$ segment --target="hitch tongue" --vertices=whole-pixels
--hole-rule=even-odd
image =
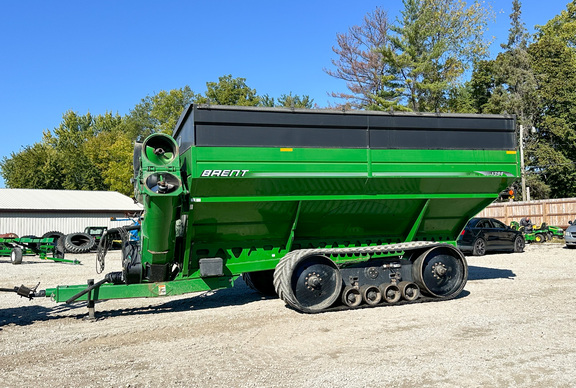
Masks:
[[[40,283],[39,283],[32,289],[22,285],[19,287],[14,287],[14,291],[19,295],[23,297],[25,297],[31,300],[35,297],[45,297],[45,290],[41,290],[38,292],[36,291]]]

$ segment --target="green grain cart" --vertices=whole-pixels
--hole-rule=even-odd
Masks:
[[[125,242],[122,269],[91,285],[61,286],[45,290],[45,295],[61,301],[167,296],[230,287],[242,275],[249,286],[268,295],[274,293],[296,310],[307,312],[433,299],[448,299],[460,295],[468,278],[467,262],[454,243],[467,221],[491,202],[520,175],[514,117],[499,115],[413,114],[358,111],[338,111],[191,105],[184,111],[172,136],[155,133],[135,147],[134,166],[135,196],[144,206],[139,242]]]

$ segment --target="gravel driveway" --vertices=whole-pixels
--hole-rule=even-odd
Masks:
[[[10,293],[0,293],[0,387],[26,386],[31,387],[153,387],[164,386],[209,387],[501,387],[576,387],[576,250],[565,249],[563,244],[528,245],[524,253],[468,257],[470,277],[464,291],[457,299],[442,302],[383,307],[309,315],[287,308],[280,299],[260,297],[239,279],[233,289],[163,298],[104,301],[96,304],[97,321],[82,320],[88,311],[84,302],[72,305],[56,304],[46,297],[29,301]],[[95,272],[95,254],[67,255],[82,261],[83,265],[64,264],[26,257],[21,265],[11,265],[7,257],[0,257],[0,287],[41,284],[40,289],[63,284],[83,284],[88,278],[101,279]],[[108,254],[106,271],[120,270],[119,252]]]

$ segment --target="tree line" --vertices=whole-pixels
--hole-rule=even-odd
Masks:
[[[530,37],[522,20],[520,0],[513,0],[508,38],[495,58],[489,58],[490,41],[486,39],[488,23],[494,18],[494,11],[484,3],[455,0],[403,0],[403,8],[399,17],[392,21],[381,7],[367,14],[361,24],[350,27],[346,32],[337,34],[332,67],[323,70],[329,75],[345,81],[347,91],[331,93],[342,102],[328,108],[397,111],[514,114],[524,128],[525,176],[533,199],[571,197],[576,195],[576,0],[567,4],[566,9],[543,25],[536,27],[536,33]],[[155,132],[171,133],[185,105],[192,103],[253,106],[279,106],[320,109],[309,96],[285,94],[277,98],[259,94],[246,84],[246,79],[227,75],[206,84],[206,92],[202,95],[195,93],[187,86],[146,97],[127,114],[81,115],[71,111],[65,113],[58,128],[45,132],[42,141],[0,160],[1,173],[8,187],[95,190],[114,190],[130,195],[132,190],[130,182],[133,142]]]

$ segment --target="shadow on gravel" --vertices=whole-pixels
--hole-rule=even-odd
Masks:
[[[137,307],[110,310],[106,309],[107,301],[98,301],[95,308],[97,321],[120,316],[141,315],[211,309],[232,306],[238,306],[266,299],[276,299],[271,297],[265,297],[250,289],[240,277],[233,288],[209,291],[194,296],[177,299],[154,305],[145,305],[145,298],[133,299],[135,305],[141,304]],[[0,308],[0,332],[5,325],[27,326],[40,321],[49,321],[69,318],[82,319],[88,315],[87,302],[80,302],[69,305],[65,304],[54,304],[54,307],[49,307],[34,305],[34,299],[30,302],[23,300],[23,303],[31,303],[25,306],[12,308]],[[485,267],[469,266],[469,281],[500,278],[511,279],[516,276],[512,271]],[[465,290],[454,299],[466,298],[470,293]],[[328,311],[338,311],[349,308],[341,308],[337,306]],[[420,302],[435,302],[431,300],[423,300]],[[153,299],[157,302],[162,299]],[[366,308],[365,305],[358,308]]]
[[[237,279],[234,288],[209,291],[191,297],[168,301],[157,305],[148,305],[144,306],[145,298],[133,298],[134,304],[143,304],[138,307],[110,310],[106,310],[107,301],[97,301],[95,308],[97,320],[113,317],[132,315],[140,315],[210,309],[229,306],[237,306],[265,299],[277,299],[272,297],[265,297],[246,286],[243,280]],[[23,303],[31,303],[26,306],[11,308],[0,308],[0,333],[3,326],[11,324],[19,326],[26,326],[41,321],[48,321],[68,318],[83,319],[88,315],[87,302],[80,302],[72,304],[54,304],[54,307],[49,307],[34,305],[34,300],[29,302],[23,299]],[[70,314],[70,312],[77,312],[77,314]],[[160,302],[160,298],[154,300]]]
[[[489,268],[483,267],[473,266],[469,266],[468,269],[469,273],[468,278],[469,281],[491,279],[512,279],[516,277],[515,273],[510,270],[504,269]]]

